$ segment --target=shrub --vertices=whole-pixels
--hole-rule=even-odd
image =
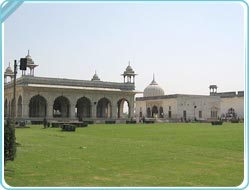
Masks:
[[[19,127],[25,127],[26,126],[26,122],[24,121],[20,121],[19,123]]]
[[[224,123],[221,121],[214,121],[210,123],[213,125],[222,125]]]
[[[15,135],[15,130],[13,122],[9,119],[6,119],[4,123],[4,163],[5,163],[10,160],[13,161],[15,157],[16,153],[16,149],[15,140],[16,140]]]
[[[117,122],[114,120],[107,120],[106,119],[105,124],[115,124]]]
[[[94,121],[90,120],[84,120],[84,123],[90,124],[94,124]]]
[[[134,120],[126,120],[126,124],[136,124],[136,121]]]
[[[148,124],[155,123],[155,121],[153,120],[145,120],[144,123]]]
[[[62,131],[75,131],[76,127],[73,125],[63,124],[62,127]]]
[[[55,122],[52,122],[51,125],[52,128],[59,128],[60,126],[60,124]]]
[[[87,127],[88,125],[88,123],[84,122],[83,122],[77,127]]]
[[[239,119],[233,119],[232,118],[231,123],[239,123]]]

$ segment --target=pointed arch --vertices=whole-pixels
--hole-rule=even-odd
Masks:
[[[147,117],[151,117],[151,108],[149,106],[147,109]]]
[[[105,98],[101,98],[98,102],[97,105],[97,114],[96,114],[98,118],[110,118],[112,114],[111,105],[111,103],[109,99]]]
[[[154,105],[152,108],[152,117],[155,117],[153,118],[158,117],[158,107]]]
[[[60,96],[56,98],[53,105],[53,117],[69,117],[70,103],[68,99],[69,98],[67,98],[63,96]]]
[[[29,117],[46,117],[47,113],[47,102],[45,98],[42,96],[40,95],[36,95],[34,96],[30,99],[29,106]]]
[[[123,118],[127,117],[130,118],[130,105],[129,101],[124,98],[120,99],[117,103],[118,112],[117,115],[118,113],[118,118]]]
[[[232,108],[229,108],[226,114],[226,117],[229,118],[236,118],[237,116],[237,115],[234,108],[230,107]]]
[[[91,116],[91,103],[90,99],[86,98],[87,97],[83,97],[78,99],[75,108],[76,106],[77,112],[77,117],[80,119],[78,120],[82,120],[84,118],[90,118]]]

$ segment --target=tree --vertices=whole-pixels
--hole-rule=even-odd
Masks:
[[[16,140],[15,135],[15,130],[13,121],[9,120],[11,119],[6,119],[4,123],[4,163],[5,163],[10,160],[13,161],[15,157],[16,152],[16,148],[15,141]]]

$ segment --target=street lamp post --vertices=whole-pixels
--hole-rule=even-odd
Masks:
[[[13,123],[15,126],[16,118],[16,82],[17,68],[17,60],[14,60],[14,74],[13,89],[13,117],[12,115],[13,119]]]
[[[17,60],[14,60],[14,74],[13,89],[13,114],[12,118],[14,126],[15,126],[16,120],[16,84],[17,68]],[[21,58],[20,61],[20,70],[25,71],[27,67],[27,59],[25,58]]]

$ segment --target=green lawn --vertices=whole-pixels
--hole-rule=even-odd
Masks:
[[[51,187],[56,186],[99,186],[103,187],[108,186],[215,186],[237,186],[242,183],[244,170],[243,157],[244,139],[243,124],[224,124],[221,126],[213,126],[210,124],[187,123],[185,124],[162,124],[100,125],[90,125],[86,128],[77,128],[75,132],[63,132],[58,128],[53,128],[43,129],[42,126],[31,126],[31,128],[20,129],[16,129],[16,134],[17,142],[21,144],[17,147],[17,156],[14,162],[8,162],[5,169],[5,182],[11,186],[47,186]]]

